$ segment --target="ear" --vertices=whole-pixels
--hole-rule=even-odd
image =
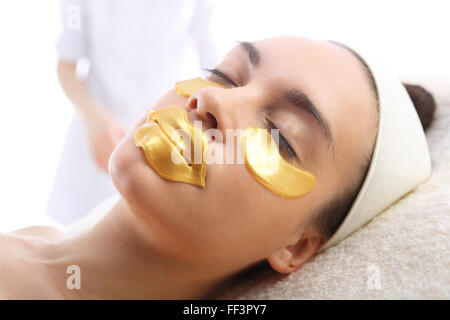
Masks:
[[[312,257],[320,248],[324,244],[323,237],[317,236],[306,237],[308,238],[302,238],[295,243],[279,249],[271,254],[267,259],[267,260],[273,269],[278,272],[288,274],[298,269]]]

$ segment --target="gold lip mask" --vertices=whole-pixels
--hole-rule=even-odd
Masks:
[[[197,128],[189,121],[185,110],[178,108],[165,108],[154,112],[150,111],[146,123],[137,130],[135,136],[135,145],[143,149],[148,163],[153,170],[162,177],[169,180],[189,183],[203,187],[205,186],[206,164],[203,157],[204,152],[207,147],[207,140],[200,128]],[[196,150],[200,151],[197,146],[201,146],[201,155],[196,154]]]
[[[206,138],[201,129],[197,128],[188,120],[186,111],[179,108],[166,108],[149,113],[146,123],[136,131],[135,144],[144,150],[148,164],[162,177],[168,180],[183,182],[205,187],[206,164],[203,156],[208,144]],[[313,174],[292,165],[285,161],[279,153],[276,145],[268,130],[255,127],[248,127],[242,137],[242,146],[245,150],[245,165],[250,174],[262,185],[275,194],[287,198],[294,198],[299,197],[311,191],[315,184],[315,178]],[[209,86],[224,87],[219,84],[200,78],[175,83],[175,93],[188,98],[196,91]],[[199,163],[195,153],[201,144],[201,160]],[[182,137],[175,135],[177,130],[181,130],[187,134]]]
[[[184,109],[178,108],[166,108],[153,112],[150,111],[146,123],[137,130],[135,137],[135,145],[143,149],[148,163],[153,170],[163,178],[173,181],[183,182],[205,187],[206,165],[203,155],[207,147],[207,140],[201,129],[194,127],[192,123],[188,120],[187,113]],[[224,88],[222,85],[200,78],[177,82],[174,89],[177,94],[188,98],[195,92],[206,87],[212,86]],[[179,129],[186,133],[181,136],[176,134]],[[201,155],[198,148],[201,144]]]
[[[243,142],[242,146],[245,150],[245,163],[246,167],[252,176],[262,185],[274,193],[282,197],[289,198],[294,198],[299,197],[311,191],[315,184],[315,176],[311,173],[296,167],[290,164],[280,155],[277,147],[273,139],[268,130],[255,127],[248,127],[245,131],[242,137]]]

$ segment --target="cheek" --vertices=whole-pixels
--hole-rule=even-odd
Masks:
[[[275,195],[255,181],[243,165],[217,165],[211,171],[203,200],[199,208],[202,212],[200,233],[203,246],[201,251],[208,255],[211,261],[218,259],[223,261],[228,259],[229,264],[233,261],[244,261],[253,262],[267,257],[269,253],[284,245],[293,234],[298,231],[298,227],[308,215],[307,207],[303,198],[293,199],[284,199]]]

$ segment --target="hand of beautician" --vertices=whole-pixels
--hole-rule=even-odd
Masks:
[[[108,162],[111,154],[115,147],[125,134],[124,130],[117,120],[110,114],[106,111],[99,107],[91,107],[87,115],[84,115],[89,143],[92,155],[98,167],[107,173],[108,173]]]
[[[86,126],[90,147],[95,161],[99,168],[108,173],[108,164],[109,158],[113,150],[125,133],[118,121],[110,114],[96,103],[90,94],[84,82],[76,76],[76,62],[60,60],[58,63],[58,74],[60,82],[67,96],[78,110],[81,114]]]

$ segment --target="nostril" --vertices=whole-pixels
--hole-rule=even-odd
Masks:
[[[197,109],[197,98],[192,96],[191,96],[188,102],[188,105],[189,109]]]
[[[211,120],[212,128],[217,129],[217,121],[213,114],[212,114],[209,112],[207,112],[207,115],[210,120]]]
[[[191,121],[199,120],[203,121],[206,126],[207,129],[212,128],[217,129],[218,124],[216,118],[212,113],[207,111],[208,109],[204,107],[206,106],[201,104],[204,102],[199,101],[197,97],[193,95],[189,98],[188,103],[188,109],[189,117]]]

